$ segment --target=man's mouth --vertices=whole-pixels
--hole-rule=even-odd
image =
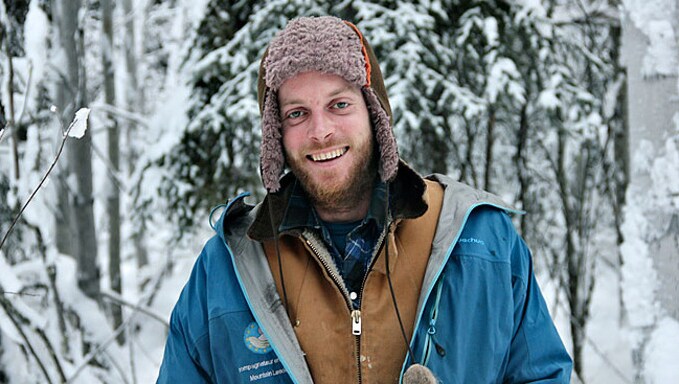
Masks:
[[[348,151],[349,147],[344,147],[325,152],[313,154],[305,156],[310,160],[317,162],[322,162],[326,161],[333,160],[342,156]]]

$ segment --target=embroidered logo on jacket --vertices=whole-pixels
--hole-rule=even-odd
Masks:
[[[244,341],[247,348],[251,351],[255,353],[262,354],[266,354],[272,350],[271,346],[268,340],[256,322],[251,322],[246,328],[244,334]]]
[[[485,245],[485,243],[483,240],[471,237],[467,238],[461,238],[457,241],[460,243],[468,243],[481,245]]]

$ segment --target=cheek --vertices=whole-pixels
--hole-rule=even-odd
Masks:
[[[304,141],[304,135],[297,130],[292,129],[283,132],[282,140],[284,151],[289,155],[295,156],[295,152],[300,149],[303,145]]]
[[[372,140],[372,135],[373,135],[371,127],[369,123],[367,125],[363,120],[359,121],[353,127],[360,127],[354,130],[354,134],[357,141],[364,143]]]

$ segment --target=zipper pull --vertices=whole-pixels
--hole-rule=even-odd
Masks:
[[[361,315],[360,310],[354,310],[351,312],[352,330],[352,334],[355,335],[361,335]]]

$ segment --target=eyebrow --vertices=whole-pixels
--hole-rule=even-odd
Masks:
[[[349,84],[348,85],[338,88],[333,91],[332,91],[326,96],[331,98],[341,94],[348,90],[352,90],[353,86],[353,85]],[[293,100],[288,100],[280,103],[280,108],[281,112],[284,107],[285,107],[292,104],[303,104],[303,101],[299,99],[291,99]]]

